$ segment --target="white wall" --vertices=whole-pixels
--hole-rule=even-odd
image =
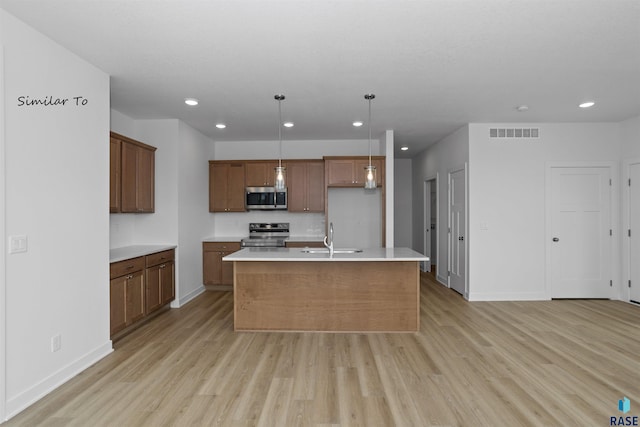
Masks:
[[[363,248],[382,247],[382,192],[381,188],[366,190],[362,188],[329,188],[328,193],[328,221],[334,225],[334,247],[341,248]]]
[[[0,39],[4,45],[4,122],[6,177],[5,211],[7,236],[26,235],[29,239],[27,253],[6,254],[6,385],[6,416],[12,416],[110,352],[109,327],[109,224],[108,220],[109,166],[108,136],[109,126],[109,76],[105,74],[0,9]],[[63,106],[19,106],[19,96],[34,98],[49,96],[71,99]],[[54,353],[50,350],[51,337],[61,335],[61,350]],[[72,98],[79,96],[87,100],[87,105],[76,106]]]
[[[413,208],[413,213],[412,217],[413,249],[419,252],[424,252],[423,222],[424,218],[424,180],[439,177],[438,184],[439,214],[438,233],[440,237],[437,259],[433,261],[437,266],[437,277],[440,282],[447,283],[447,267],[448,263],[447,244],[447,174],[451,169],[463,167],[469,160],[469,126],[464,126],[414,157],[412,165],[413,186],[412,190]]]
[[[619,125],[614,123],[511,124],[469,124],[469,180],[470,184],[468,241],[470,246],[469,285],[469,300],[522,300],[547,298],[545,291],[545,174],[547,162],[611,161],[618,162],[621,154]],[[540,138],[536,140],[501,140],[489,138],[489,127],[520,127],[540,127]],[[615,195],[613,219],[614,236],[618,236],[619,214]],[[614,259],[619,259],[619,245],[615,244]],[[618,272],[613,279],[615,283],[620,283]],[[619,194],[615,191],[619,183],[614,178],[614,193]],[[486,224],[486,230],[481,230],[480,223]],[[611,269],[620,270],[617,264]]]
[[[5,245],[0,243],[0,384],[6,384],[6,280],[6,276],[4,273],[6,270],[6,258]],[[6,242],[5,222],[5,170],[6,166],[5,155],[5,133],[0,131],[0,241]],[[5,97],[4,84],[5,79],[4,74],[4,42],[3,40],[4,32],[0,30],[0,99],[4,102],[0,102],[0,129],[5,129],[5,116],[4,101]],[[0,386],[0,422],[6,418],[6,386]]]
[[[208,156],[212,143],[210,139],[181,121],[179,127],[179,137],[178,154],[179,158],[178,195],[178,267],[179,285],[177,291],[179,305],[183,305],[203,291],[202,256],[202,240],[209,235],[212,226],[208,206],[208,179],[209,175]]]
[[[397,247],[412,247],[412,226],[413,222],[412,201],[412,159],[395,159],[394,164],[395,168],[394,181],[394,244]],[[420,250],[421,254],[424,251]]]
[[[394,209],[395,197],[395,172],[394,168],[395,164],[394,159],[394,130],[386,130],[380,138],[380,150],[385,156],[385,243],[385,247],[390,248],[395,247],[395,213]]]
[[[282,159],[320,159],[324,156],[368,155],[369,151],[368,140],[284,140],[282,144]],[[242,160],[277,159],[279,151],[279,141],[266,140],[262,141],[215,141],[211,160]],[[372,155],[383,155],[380,147],[379,140],[372,140]]]
[[[627,159],[640,158],[640,116],[637,116],[624,121],[620,123],[620,135],[622,143],[621,152],[622,150],[622,158]]]

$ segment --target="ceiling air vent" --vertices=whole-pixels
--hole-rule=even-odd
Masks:
[[[539,138],[539,128],[489,128],[489,138],[508,139],[535,139]]]

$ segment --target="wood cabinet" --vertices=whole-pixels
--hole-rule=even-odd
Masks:
[[[112,340],[115,336],[120,337],[127,333],[148,318],[148,315],[156,311],[170,302],[175,298],[175,251],[173,249],[116,262],[110,264],[110,333]]]
[[[174,300],[175,296],[175,273],[174,250],[165,251],[145,256],[145,263],[146,267],[145,274],[145,314],[149,314]]]
[[[325,167],[323,160],[314,161],[310,159],[305,161],[288,161],[287,167],[288,207],[289,212],[324,212],[325,207],[324,190],[325,183],[324,178]]]
[[[245,161],[245,187],[273,186],[275,182],[275,167],[279,165],[277,161]],[[284,162],[282,166],[286,166]]]
[[[209,161],[209,212],[240,212],[245,211],[245,166],[244,162],[235,162]]]
[[[115,213],[120,212],[121,190],[121,141],[111,135],[110,140],[110,212]]]
[[[368,156],[360,156],[356,157],[325,157],[325,170],[327,187],[356,187],[363,186],[366,180],[366,175],[365,168],[369,163]],[[384,156],[372,156],[372,165],[376,167],[376,178],[377,186],[383,186],[384,180]]]
[[[155,152],[156,148],[111,131],[110,138],[110,212],[135,213],[154,213],[155,191]]]
[[[239,242],[203,242],[203,283],[206,285],[233,285],[233,262],[222,261],[223,257],[234,252],[238,251],[241,247]]]
[[[112,336],[141,319],[145,315],[144,296],[145,291],[144,284],[144,256],[110,264],[110,331]]]
[[[287,241],[285,244],[287,248],[323,248],[325,247],[323,241],[297,241],[293,242]]]

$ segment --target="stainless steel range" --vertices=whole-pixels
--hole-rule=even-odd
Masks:
[[[285,239],[289,237],[289,223],[249,223],[249,236],[241,240],[241,247],[285,247]]]

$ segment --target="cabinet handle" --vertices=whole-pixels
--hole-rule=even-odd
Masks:
[[[163,269],[167,266],[165,264],[161,264],[160,267],[162,269]]]
[[[127,266],[127,269],[131,269],[135,267],[132,265],[129,266]]]
[[[126,279],[132,279],[133,277],[133,275],[128,275],[127,274]]]

